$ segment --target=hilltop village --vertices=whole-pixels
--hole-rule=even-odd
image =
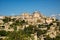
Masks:
[[[54,17],[48,17],[41,14],[40,12],[36,11],[31,14],[27,13],[20,14],[22,15],[8,16],[0,16],[0,40],[60,40],[60,20]]]

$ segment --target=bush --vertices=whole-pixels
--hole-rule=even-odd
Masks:
[[[7,32],[5,30],[1,30],[0,32],[0,36],[7,36]]]

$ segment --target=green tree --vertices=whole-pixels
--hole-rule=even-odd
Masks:
[[[0,36],[7,36],[7,32],[5,30],[1,30],[0,32]]]
[[[29,27],[25,27],[24,30],[25,33],[30,36],[33,32],[33,26],[31,24]]]
[[[18,30],[20,31],[14,31],[8,34],[10,35],[6,36],[9,37],[4,40],[29,40],[28,37],[30,37],[26,34],[25,34],[23,30]]]
[[[12,20],[10,19],[12,18],[6,17],[3,19],[4,23],[6,23]]]

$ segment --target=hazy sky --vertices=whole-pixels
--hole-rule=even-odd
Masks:
[[[60,14],[60,0],[0,0],[0,15],[15,15],[13,14],[18,15],[24,13],[22,12],[26,12],[33,13],[35,11],[39,11],[43,14],[49,16],[53,14]]]

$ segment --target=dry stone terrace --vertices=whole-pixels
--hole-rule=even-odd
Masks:
[[[56,37],[60,32],[59,27],[60,29],[60,21],[57,19],[53,17],[47,17],[41,14],[40,12],[36,11],[34,12],[32,13],[34,14],[24,13],[20,15],[10,16],[0,16],[0,31],[3,30],[8,31],[12,31],[16,30],[19,31],[19,29],[24,30],[24,29],[29,27],[31,25],[35,27],[32,27],[34,31],[35,29],[38,30],[47,31],[46,33],[42,32],[41,36],[40,34],[38,38],[38,36],[37,33],[38,35],[37,31],[35,32],[33,32],[35,33],[30,35],[33,36],[34,40],[44,40],[44,38],[46,38],[48,36],[51,38],[56,38]],[[29,39],[32,40],[32,38]],[[0,38],[2,38],[1,36]],[[17,28],[14,28],[15,27]],[[40,31],[40,33],[41,33],[41,32]],[[44,35],[45,35],[46,36],[44,36]]]

